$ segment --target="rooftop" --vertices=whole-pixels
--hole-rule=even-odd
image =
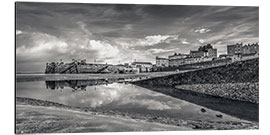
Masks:
[[[170,55],[169,57],[178,56],[188,56],[190,54],[184,54],[178,53],[174,53],[174,55]]]
[[[145,64],[152,65],[152,63],[150,62],[134,62],[131,64]]]
[[[157,59],[168,60],[168,58],[158,57],[155,58]]]

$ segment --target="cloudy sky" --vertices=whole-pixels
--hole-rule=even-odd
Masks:
[[[87,59],[88,63],[93,63],[95,59],[97,63],[106,63],[117,64],[126,62],[141,61],[149,61],[154,63],[156,56],[166,57],[174,53],[189,53],[190,50],[196,50],[199,46],[210,43],[217,49],[219,54],[226,53],[226,45],[241,42],[245,44],[250,43],[259,42],[259,22],[258,7],[207,6],[143,5],[83,4],[40,3],[16,3],[16,47],[17,69],[20,72],[39,71],[44,72],[46,63],[47,62],[63,60],[69,62],[73,59]]]

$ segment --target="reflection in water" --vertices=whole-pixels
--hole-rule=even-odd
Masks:
[[[49,89],[54,90],[58,90],[58,89],[62,90],[65,88],[63,87],[68,87],[72,88],[72,92],[79,91],[86,91],[86,87],[89,86],[101,85],[106,84],[106,86],[109,82],[106,80],[62,80],[60,81],[45,81],[46,85],[46,88]]]
[[[235,121],[239,121],[239,119],[230,116],[208,108],[198,105],[176,98],[157,92],[144,88],[135,85],[122,83],[113,83],[109,84],[105,81],[86,81],[78,80],[76,81],[56,81],[36,82],[17,82],[17,88],[16,93],[17,97],[24,97],[54,102],[66,105],[81,107],[89,107],[106,111],[116,111],[126,113],[144,114],[146,115],[151,114],[155,116],[161,116],[175,118],[199,120],[224,121],[230,120]],[[72,90],[83,90],[83,92],[72,92]],[[215,116],[220,114],[222,114],[223,118],[219,118]],[[204,112],[201,111],[202,108],[205,108]],[[63,91],[55,90],[56,89],[64,90]]]
[[[254,103],[247,102],[234,100],[226,98],[218,97],[213,96],[188,90],[181,89],[181,90],[173,88],[150,87],[148,86],[140,86],[142,87],[168,95],[172,97],[187,101],[198,105],[207,107],[208,108],[222,112],[230,115],[233,116],[250,121],[254,121],[258,122],[259,120],[259,105]],[[217,117],[222,117],[219,115],[217,115]]]

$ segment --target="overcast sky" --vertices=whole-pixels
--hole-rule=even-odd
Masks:
[[[84,4],[29,3],[21,3],[16,3],[16,47],[17,71],[21,72],[38,71],[44,72],[46,63],[47,62],[63,60],[69,62],[73,59],[87,59],[88,63],[93,63],[95,59],[99,63],[108,63],[115,64],[137,61],[145,61],[154,62],[156,56],[166,57],[175,53],[189,53],[190,50],[196,50],[199,46],[210,43],[217,49],[219,54],[226,53],[226,45],[241,42],[245,44],[259,42],[259,24],[258,7],[242,7],[220,6],[208,6],[144,5]]]

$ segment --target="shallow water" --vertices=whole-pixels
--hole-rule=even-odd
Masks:
[[[71,81],[51,81],[21,82],[17,82],[16,97],[24,97],[42,100],[46,100],[71,106],[86,107],[96,108],[111,111],[118,111],[127,113],[150,114],[157,116],[164,116],[172,118],[179,118],[187,120],[227,121],[242,121],[239,119],[226,114],[201,106],[197,105],[187,101],[176,98],[157,92],[144,88],[135,85],[122,83],[112,83],[110,84],[105,81],[91,80],[88,81],[84,80],[75,80]],[[220,115],[220,114],[224,117],[220,118],[215,115]],[[205,112],[201,111],[202,107],[207,111]]]

